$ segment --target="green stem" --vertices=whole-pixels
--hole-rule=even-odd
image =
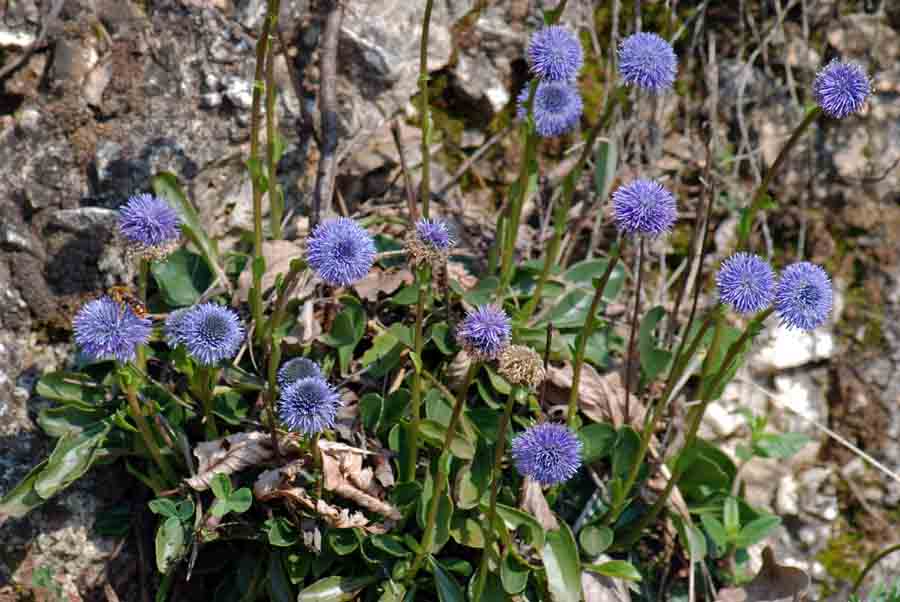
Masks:
[[[431,192],[430,185],[430,154],[431,130],[428,83],[429,77],[427,64],[430,22],[433,5],[433,0],[426,0],[424,13],[420,46],[420,61],[418,82],[420,95],[421,128],[422,136],[421,146],[422,160],[422,170],[419,194],[422,204],[422,214],[424,218],[428,219]]]
[[[152,458],[159,468],[165,480],[170,484],[174,484],[178,481],[172,469],[162,454],[156,440],[153,435],[139,402],[137,396],[137,385],[130,381],[125,388],[126,395],[129,405],[130,413],[136,424],[142,439]]]
[[[218,439],[218,432],[213,411],[213,401],[214,385],[217,373],[217,369],[212,367],[199,367],[200,387],[201,385],[200,395],[204,413],[203,421],[207,440],[211,440]]]
[[[141,302],[146,305],[149,276],[150,264],[146,258],[139,261],[138,282],[138,297]],[[138,345],[137,350],[135,363],[140,372],[146,372],[146,349],[144,345]]]
[[[595,291],[583,329],[577,339],[573,368],[573,378],[568,402],[567,421],[568,425],[572,428],[574,419],[577,413],[580,381],[587,343],[593,333],[596,322],[596,315],[607,283],[618,261],[620,254],[620,245],[615,245],[607,261],[607,267],[595,287]]]
[[[502,461],[505,449],[507,431],[515,400],[525,389],[518,385],[513,386],[508,396],[499,427],[493,466],[490,500],[485,531],[485,543],[474,588],[473,602],[480,602],[483,591],[488,570],[489,555],[493,546],[495,533],[493,527],[496,515],[496,507],[502,476]]]
[[[272,239],[280,239],[282,235],[281,223],[283,212],[283,203],[277,179],[277,166],[275,158],[275,144],[276,140],[275,119],[276,88],[274,74],[275,51],[271,47],[267,53],[265,69],[266,111],[266,155],[268,171],[268,195],[270,206],[270,226]],[[280,0],[268,0],[266,19],[271,21],[269,27],[271,32],[277,32],[277,23],[280,10]]]
[[[636,269],[637,273],[637,281],[636,285],[634,306],[630,328],[629,342],[626,353],[625,374],[625,396],[624,425],[630,424],[630,400],[632,376],[632,360],[634,353],[634,346],[638,325],[638,315],[640,307],[641,292],[643,279],[643,259],[645,247],[645,239],[641,237],[639,244]]]
[[[883,550],[870,559],[863,570],[857,578],[852,587],[851,591],[851,595],[855,595],[858,590],[861,586],[868,573],[873,569],[875,565],[888,555],[900,550],[900,544],[895,544]]]
[[[405,472],[401,477],[401,482],[409,482],[414,480],[417,466],[419,439],[419,433],[421,418],[421,392],[422,386],[421,361],[424,344],[424,309],[427,296],[427,282],[431,280],[427,268],[416,269],[416,278],[418,290],[413,351],[418,361],[414,362],[414,370],[411,394],[410,421],[406,445]]]
[[[804,119],[797,127],[780,151],[775,161],[766,173],[754,194],[748,208],[748,214],[743,218],[748,226],[739,233],[737,248],[742,248],[747,245],[755,214],[761,209],[772,179],[785,162],[791,151],[811,124],[817,120],[823,113],[821,108],[817,106],[808,112]]]
[[[466,374],[463,383],[457,393],[457,397],[447,429],[441,452],[437,462],[437,473],[433,482],[433,490],[429,505],[423,537],[420,546],[406,580],[412,582],[425,559],[431,552],[435,536],[437,515],[440,500],[444,492],[445,483],[448,477],[447,468],[449,461],[446,457],[457,428],[465,402],[467,391],[472,382],[479,367],[479,362],[473,360]]]
[[[610,97],[603,114],[590,130],[577,163],[565,177],[563,183],[562,197],[554,212],[553,221],[554,229],[553,236],[547,247],[544,263],[533,293],[529,300],[518,316],[519,321],[527,322],[533,314],[541,298],[544,289],[557,258],[567,223],[567,218],[574,196],[575,190],[585,166],[593,153],[593,149],[599,136],[608,126],[614,112],[614,108],[619,102],[624,93],[623,88],[618,88]]]
[[[275,407],[275,402],[278,390],[277,375],[281,357],[281,340],[280,336],[272,336],[270,339],[270,348],[268,360],[268,387],[266,393],[266,401],[271,440],[272,446],[276,460],[280,461],[280,450],[277,432],[277,419]]]

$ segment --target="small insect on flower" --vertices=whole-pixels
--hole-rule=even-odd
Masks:
[[[309,435],[315,434],[334,426],[337,412],[342,404],[340,397],[336,389],[320,376],[309,376],[295,381],[282,390],[279,402],[279,416],[282,422],[291,429]]]
[[[294,382],[303,378],[314,377],[324,378],[320,367],[313,361],[303,357],[299,357],[286,361],[279,369],[277,375],[277,381],[280,388],[285,388]]]
[[[615,219],[618,229],[625,234],[656,237],[669,231],[675,222],[677,215],[674,196],[660,184],[652,180],[639,179],[622,186],[612,193]]]
[[[770,265],[764,259],[757,255],[743,252],[739,252],[724,260],[716,277],[720,298],[724,302],[731,306],[736,311],[743,314],[761,311],[770,306],[774,295],[775,275]]]
[[[421,218],[416,222],[415,227],[406,240],[406,249],[411,263],[415,266],[426,264],[434,266],[442,265],[447,258],[450,250],[455,243],[447,223],[442,220]]]
[[[148,313],[147,308],[137,295],[134,290],[127,286],[118,285],[110,287],[107,294],[122,307],[128,307],[138,316],[142,318],[147,317]]]
[[[376,253],[374,242],[370,234],[351,219],[342,217],[325,220],[315,228],[308,240],[307,257],[309,264],[320,278],[332,286],[347,286],[365,277],[371,269]]]
[[[178,246],[181,220],[177,212],[164,200],[149,194],[141,194],[131,197],[119,211],[119,233],[127,242],[130,252],[141,257],[151,259],[160,259],[171,253]]]
[[[565,482],[576,474],[582,463],[582,445],[576,434],[564,425],[552,423],[541,423],[531,427],[516,437],[512,443],[511,453],[517,470],[524,476],[530,477],[542,485],[553,485]]]
[[[228,308],[212,303],[205,303],[193,307],[182,316],[177,328],[189,354],[202,365],[211,366],[236,354],[244,339],[244,329],[236,313]]]
[[[84,354],[95,361],[111,358],[123,363],[135,360],[137,346],[148,343],[151,332],[151,320],[138,316],[127,305],[123,305],[106,295],[85,304],[76,315],[73,322],[76,343]]]
[[[540,29],[532,35],[527,52],[532,73],[543,80],[548,81],[569,81],[575,79],[583,64],[583,53],[580,41],[574,33],[562,26],[552,25]]]
[[[553,137],[562,135],[571,131],[579,124],[583,109],[583,104],[580,94],[574,85],[565,81],[542,81],[538,83],[533,102],[533,112],[536,131],[542,137]],[[517,98],[517,119],[524,120],[527,115],[527,102],[531,88],[527,84]]]
[[[790,328],[797,328],[809,331],[821,326],[826,320],[832,308],[833,300],[833,293],[831,281],[826,271],[821,267],[809,262],[799,262],[787,266],[782,272],[776,287],[774,306],[783,324]]]
[[[672,88],[677,72],[677,57],[672,46],[659,35],[651,32],[638,32],[627,37],[621,42],[618,52],[619,63],[618,70],[621,78],[626,84],[635,85],[652,93],[660,93]]]
[[[457,339],[462,347],[473,359],[482,360],[489,360],[496,359],[509,344],[511,336],[511,322],[509,316],[499,307],[490,304],[482,306],[467,314],[457,329]]]
[[[814,81],[813,86],[814,98],[823,111],[832,117],[840,119],[859,112],[871,92],[871,82],[863,68],[858,64],[851,62],[841,62],[835,59],[820,71]]]

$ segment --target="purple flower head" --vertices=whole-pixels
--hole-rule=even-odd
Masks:
[[[156,249],[170,246],[176,243],[180,236],[180,218],[177,212],[164,200],[149,194],[141,194],[131,197],[119,211],[119,232],[128,242],[141,248]]]
[[[184,318],[192,308],[182,308],[171,312],[167,317],[164,324],[164,332],[168,345],[173,348],[179,345],[185,345],[185,340]]]
[[[634,85],[653,93],[664,92],[672,87],[677,73],[677,57],[671,45],[664,39],[655,33],[647,32],[639,32],[626,37],[621,43],[618,50],[619,64],[618,68],[620,76],[626,84]]]
[[[277,380],[279,387],[283,389],[298,380],[303,378],[314,377],[325,378],[320,368],[314,361],[302,357],[298,357],[285,362],[279,369],[277,375]]]
[[[565,482],[577,473],[581,465],[582,444],[576,435],[563,424],[541,423],[531,427],[513,439],[511,451],[515,466],[522,475],[530,477],[542,485],[553,485]]]
[[[376,253],[374,242],[370,234],[351,219],[342,217],[325,220],[315,228],[308,240],[307,260],[317,275],[330,285],[337,286],[347,286],[365,277],[371,269]]]
[[[489,304],[482,306],[467,314],[457,329],[457,339],[462,347],[472,356],[480,360],[496,359],[509,344],[511,336],[511,322],[509,316],[499,307]]]
[[[832,117],[840,119],[852,114],[856,113],[860,110],[871,91],[871,83],[864,69],[858,64],[851,62],[840,62],[835,59],[820,71],[814,81],[813,86],[814,98],[823,111]]]
[[[624,234],[640,235],[656,237],[670,230],[676,219],[676,204],[673,195],[659,183],[646,179],[640,179],[619,187],[612,195],[615,220],[618,228]]]
[[[446,222],[436,219],[428,219],[422,218],[415,223],[416,236],[420,241],[435,251],[442,252],[447,252],[455,243],[448,226]]]
[[[723,261],[716,277],[720,298],[724,302],[728,304],[738,312],[743,314],[757,312],[765,309],[771,305],[774,293],[775,274],[769,264],[758,255],[743,252],[739,252]]]
[[[580,94],[574,85],[565,81],[540,81],[537,87],[533,103],[533,112],[536,130],[541,137],[555,137],[569,132],[577,126],[582,115],[583,103]],[[524,120],[527,114],[527,103],[530,85],[526,85],[517,98],[517,119]]]
[[[782,323],[790,328],[797,328],[808,331],[813,330],[823,324],[831,311],[833,300],[833,292],[830,278],[824,269],[809,262],[799,262],[787,266],[782,272],[776,287],[774,305]]]
[[[228,308],[212,303],[205,303],[193,307],[182,316],[177,330],[180,338],[179,342],[183,344],[190,355],[202,365],[213,365],[236,354],[244,339],[244,329],[236,313]]]
[[[295,381],[282,390],[279,402],[279,414],[281,421],[291,429],[309,435],[317,433],[334,426],[337,412],[342,404],[339,393],[325,379],[319,376],[309,376]]]
[[[583,53],[580,41],[575,34],[563,26],[554,25],[545,27],[537,31],[532,35],[527,52],[532,72],[538,77],[546,81],[570,81],[576,77],[583,64]]]
[[[93,360],[101,360],[111,358],[123,363],[134,360],[137,346],[148,342],[151,334],[151,320],[137,316],[126,304],[121,304],[106,296],[87,302],[78,312],[73,321],[75,340],[83,353]]]

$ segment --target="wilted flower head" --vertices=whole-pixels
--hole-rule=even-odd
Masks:
[[[277,373],[277,380],[279,387],[283,389],[296,381],[301,379],[315,376],[320,378],[324,377],[320,368],[315,362],[306,358],[298,357],[290,360],[282,364]]]
[[[143,257],[159,259],[171,253],[177,245],[180,237],[180,218],[176,211],[164,200],[149,194],[142,194],[131,197],[119,211],[119,232],[128,243],[130,250]]]
[[[843,118],[860,110],[871,91],[871,83],[864,69],[858,64],[851,62],[841,62],[835,59],[819,72],[813,83],[813,89],[815,100],[825,113],[835,118]]]
[[[495,359],[508,346],[511,335],[511,321],[507,314],[499,307],[490,304],[482,306],[467,314],[459,326],[457,332],[457,339],[465,351],[472,357],[480,360]]]
[[[782,323],[789,327],[805,330],[813,330],[825,322],[831,310],[833,302],[833,292],[830,278],[823,268],[809,262],[799,262],[787,266],[782,272],[776,287],[774,305]]]
[[[281,421],[291,429],[309,435],[317,433],[334,426],[337,412],[341,405],[340,395],[325,379],[319,376],[309,376],[295,381],[282,390],[279,402],[279,414]]]
[[[183,314],[175,331],[178,337],[177,341],[184,345],[189,354],[202,365],[213,365],[222,360],[230,358],[236,354],[244,339],[244,329],[236,313],[228,308],[212,303],[205,303],[193,307]]]
[[[573,32],[563,26],[554,25],[545,27],[533,33],[528,48],[528,56],[532,72],[541,79],[550,81],[571,80],[576,77],[583,64],[583,51],[579,40]]]
[[[565,81],[542,81],[538,83],[533,102],[533,112],[536,131],[541,137],[552,137],[562,135],[569,132],[577,126],[582,115],[583,105],[580,94],[574,85]],[[527,102],[531,88],[527,84],[517,98],[517,119],[524,120],[527,114]]]
[[[627,37],[621,42],[618,52],[619,63],[618,68],[620,76],[626,84],[635,85],[645,90],[655,93],[662,92],[671,88],[674,82],[677,70],[677,57],[671,45],[659,35],[651,32],[638,32]]]
[[[530,477],[542,485],[553,485],[564,482],[576,474],[582,463],[581,453],[582,445],[577,436],[565,425],[552,423],[543,423],[532,426],[513,440],[511,451],[516,468],[522,475]]]
[[[307,257],[309,264],[320,278],[334,286],[347,286],[365,277],[371,269],[376,253],[374,242],[370,234],[352,219],[341,217],[325,220],[316,227],[309,238],[308,243]]]
[[[417,221],[414,230],[407,238],[406,247],[411,261],[415,266],[424,263],[435,265],[439,264],[446,260],[451,248],[455,243],[446,222],[438,219],[428,219],[422,218]]]
[[[148,342],[151,334],[151,321],[136,315],[128,305],[118,303],[108,296],[103,296],[84,305],[75,316],[73,323],[76,343],[84,354],[94,360],[113,358],[120,362],[128,362],[135,359],[137,346]]]
[[[529,347],[518,345],[510,345],[499,355],[498,373],[514,385],[526,386],[533,389],[538,387],[543,381],[545,377],[543,362],[539,354]]]
[[[752,313],[766,309],[772,302],[774,291],[775,275],[770,265],[764,259],[757,255],[743,252],[739,252],[724,260],[716,277],[720,298],[740,313]]]
[[[646,179],[639,179],[620,187],[612,194],[615,219],[618,229],[625,234],[640,235],[655,237],[669,231],[676,220],[676,204],[673,195],[659,183]]]

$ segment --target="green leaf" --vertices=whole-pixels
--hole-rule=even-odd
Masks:
[[[394,536],[379,534],[374,534],[367,539],[373,546],[394,557],[403,558],[409,557],[411,553],[402,543],[400,539]]]
[[[348,602],[354,599],[357,593],[364,588],[377,582],[379,578],[375,576],[353,577],[330,576],[319,580],[300,592],[297,597],[297,602]]]
[[[601,202],[605,202],[609,194],[613,182],[615,178],[617,167],[617,146],[614,139],[599,141],[595,154],[595,160],[594,183],[598,198]]]
[[[614,475],[624,480],[627,476],[637,458],[641,442],[640,437],[635,430],[630,427],[626,426],[619,429],[617,433],[616,443],[613,452],[612,466]]]
[[[807,436],[801,433],[789,433],[784,434],[766,433],[759,436],[753,444],[753,451],[759,456],[767,458],[772,458],[787,459],[793,456],[801,450],[811,439]]]
[[[456,493],[457,507],[461,509],[469,509],[478,506],[481,499],[486,489],[483,483],[476,483],[473,474],[471,464],[466,464],[458,470],[455,481],[455,489]]]
[[[331,548],[338,556],[345,556],[351,553],[357,549],[359,541],[352,529],[334,529],[329,531],[326,537]]]
[[[710,513],[705,513],[700,516],[701,522],[715,545],[720,550],[726,550],[728,543],[728,534],[722,522]]]
[[[83,475],[88,470],[95,460],[99,449],[103,443],[110,428],[109,423],[101,423],[96,426],[77,434],[67,434],[59,439],[55,448],[48,459],[46,466],[37,477],[34,483],[34,489],[37,494],[46,500],[68,486]]]
[[[380,587],[382,593],[377,602],[403,602],[406,595],[406,588],[403,584],[393,580],[383,581]]]
[[[545,537],[543,528],[534,517],[520,510],[498,503],[496,507],[497,514],[504,522],[508,529],[515,530],[521,527],[525,527],[529,533],[528,542],[534,547],[539,549],[545,547]],[[486,504],[481,507],[486,510]]]
[[[365,351],[360,361],[363,367],[368,366],[386,357],[398,346],[399,341],[390,331],[386,331],[376,336],[372,343],[372,347]]]
[[[546,573],[549,591],[554,602],[580,602],[582,598],[581,591],[581,568],[578,552],[573,535],[568,525],[560,520],[561,529],[548,531],[546,535],[546,540],[541,552]]]
[[[485,542],[485,536],[480,523],[472,518],[456,513],[451,521],[450,534],[453,539],[461,545],[473,548],[484,548]]]
[[[588,556],[594,557],[598,556],[606,550],[613,543],[614,537],[613,531],[609,528],[604,526],[588,525],[583,528],[579,534],[579,541]]]
[[[587,464],[605,457],[609,455],[613,450],[616,442],[617,436],[615,429],[610,424],[602,423],[590,423],[581,429],[578,433],[579,438],[582,443],[583,462]]]
[[[363,426],[367,432],[376,433],[378,429],[383,412],[384,400],[380,394],[376,393],[366,393],[359,401],[360,416]]]
[[[166,574],[184,554],[185,550],[184,537],[184,529],[179,519],[175,517],[170,517],[160,524],[156,532],[155,545],[157,567],[160,573]]]
[[[182,307],[195,304],[212,283],[213,275],[201,256],[191,252],[181,247],[164,260],[153,262],[151,266],[151,271],[167,305],[171,307]]]
[[[595,564],[587,564],[583,565],[584,569],[604,576],[636,582],[642,579],[640,572],[629,562],[621,560],[612,560],[603,563]]]
[[[672,354],[664,349],[658,348],[653,336],[653,331],[666,313],[664,307],[656,306],[645,314],[641,321],[638,340],[639,353],[642,370],[648,381],[652,381],[661,373],[667,369],[671,361]]]
[[[230,495],[228,499],[228,507],[230,511],[239,514],[247,511],[252,506],[253,495],[250,489],[246,487],[242,487]]]
[[[106,413],[95,410],[87,410],[69,405],[42,409],[39,413],[37,419],[38,424],[48,436],[57,438],[67,434],[77,434],[93,426],[106,417]]]
[[[766,515],[759,518],[755,519],[744,525],[735,539],[735,546],[742,548],[747,548],[761,541],[774,529],[782,523],[779,517],[771,515]]]
[[[211,489],[214,495],[218,500],[227,501],[232,491],[232,485],[230,479],[227,475],[220,473],[215,474],[210,483]]]
[[[429,552],[439,550],[450,538],[450,525],[454,508],[452,500],[449,494],[449,487],[446,480],[439,504],[435,524],[435,534],[433,548]],[[434,477],[437,473],[438,463],[442,461],[449,462],[448,454],[444,454],[432,461],[432,466],[426,477],[419,503],[417,515],[417,522],[422,529],[426,523],[428,510],[434,490]]]
[[[452,335],[446,321],[432,325],[430,338],[435,344],[440,352],[445,355],[452,355],[456,353],[455,339]]]
[[[4,517],[22,518],[33,509],[42,504],[45,500],[39,496],[35,490],[35,483],[39,475],[46,467],[48,461],[45,460],[36,465],[14,488],[6,493],[0,500],[0,523]]]
[[[723,509],[724,527],[730,539],[734,539],[737,535],[740,529],[740,515],[737,500],[733,497],[729,497],[725,500]]]
[[[173,517],[178,518],[178,509],[176,503],[172,500],[168,498],[158,498],[148,502],[148,508],[154,513],[169,518]]]
[[[42,375],[36,386],[36,393],[41,397],[67,405],[72,405],[87,411],[96,411],[96,406],[104,401],[104,389],[85,374],[66,372],[53,372]]]
[[[522,564],[515,558],[513,554],[508,554],[501,560],[501,581],[504,590],[509,594],[513,595],[521,593],[525,588],[527,584],[530,572],[530,568]]]
[[[440,602],[465,602],[465,596],[462,589],[452,576],[442,568],[441,564],[429,555],[429,562],[433,570],[435,583]]]
[[[347,374],[354,349],[363,337],[365,333],[366,323],[366,316],[364,310],[357,300],[351,297],[342,297],[341,300],[344,305],[343,309],[336,317],[330,332],[321,337],[322,342],[338,350],[339,363],[342,374]]]
[[[420,425],[420,433],[424,441],[432,445],[438,449],[442,449],[445,438],[448,430],[442,425],[434,420],[423,420]],[[455,457],[466,460],[474,459],[475,449],[472,443],[463,437],[463,435],[457,430],[450,444],[450,451]]]

